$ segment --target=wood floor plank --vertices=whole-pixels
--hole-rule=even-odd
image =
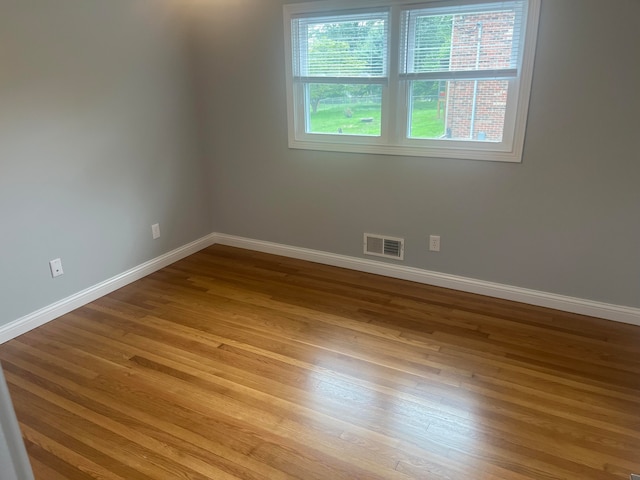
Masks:
[[[0,346],[0,355],[37,480],[135,479],[251,480],[326,479],[407,480],[522,480],[559,479],[627,480],[630,473],[640,471],[640,328],[547,309],[229,247],[215,245]]]

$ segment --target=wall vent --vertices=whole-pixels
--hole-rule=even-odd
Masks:
[[[365,233],[364,236],[364,254],[378,256],[400,260],[404,260],[404,239]]]

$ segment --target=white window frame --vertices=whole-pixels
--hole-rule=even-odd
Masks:
[[[525,12],[522,53],[518,77],[510,80],[509,93],[502,143],[492,142],[408,138],[407,132],[409,99],[407,75],[402,76],[399,70],[401,43],[401,13],[408,8],[437,8],[458,5],[498,2],[498,0],[481,0],[423,1],[417,4],[415,0],[369,0],[365,8],[356,0],[323,0],[297,4],[290,4],[283,7],[284,15],[288,133],[288,148],[341,152],[412,156],[508,162],[521,162],[524,144],[531,87],[541,0],[528,0],[528,7]],[[292,36],[292,19],[302,15],[322,15],[374,10],[387,8],[390,12],[388,50],[388,78],[378,84],[382,85],[382,123],[380,136],[317,134],[306,132],[306,117],[309,107],[304,100],[303,84],[294,81],[293,71]]]

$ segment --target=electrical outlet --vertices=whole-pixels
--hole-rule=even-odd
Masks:
[[[440,236],[438,235],[430,235],[429,240],[429,249],[430,251],[439,252],[440,250]]]
[[[160,237],[160,227],[158,223],[151,225],[153,239],[156,239]]]
[[[62,266],[61,259],[59,258],[57,259],[51,260],[49,263],[52,277],[54,278],[64,274],[64,272]]]

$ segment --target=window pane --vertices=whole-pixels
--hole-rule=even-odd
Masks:
[[[447,81],[413,81],[411,87],[410,112],[410,138],[443,138],[445,134],[446,100]]]
[[[454,17],[451,45],[451,59],[450,68],[455,71],[464,70],[482,70],[507,69],[516,66],[515,62],[518,45],[519,38],[513,33],[516,23],[516,12],[508,11],[502,11],[463,15],[458,15]]]
[[[294,19],[293,28],[294,60],[294,75],[300,77],[385,77],[387,72],[388,12],[374,12],[376,13],[338,15],[325,17]]]
[[[451,58],[451,54],[452,46],[451,41],[453,25],[453,15],[440,15],[438,16],[420,16],[415,19],[415,29],[413,43],[410,72],[421,72],[444,71],[449,70]]]
[[[306,89],[309,108],[307,127],[307,133],[316,133],[377,136],[381,136],[381,107],[382,87],[378,85],[324,84],[308,84]]]
[[[525,4],[520,1],[498,3],[410,10],[403,13],[403,37],[401,73],[416,73],[508,70],[517,68],[519,62],[521,26]]]
[[[466,81],[413,81],[411,87],[410,130],[410,138],[468,140],[492,142],[501,142],[503,137],[509,81],[503,80],[470,80]]]

